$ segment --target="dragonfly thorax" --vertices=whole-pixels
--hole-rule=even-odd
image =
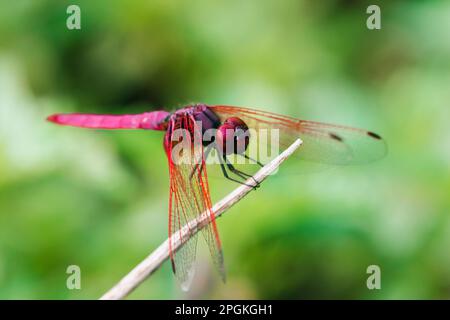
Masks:
[[[205,133],[205,131],[218,128],[220,124],[220,120],[218,116],[211,110],[205,105],[197,105],[197,106],[192,109],[194,109],[193,114],[195,120],[201,122],[202,126],[202,133]]]
[[[194,136],[202,135],[202,142],[205,147],[213,143],[216,149],[223,155],[238,154],[244,154],[249,144],[250,136],[248,125],[241,118],[235,117],[229,117],[222,124],[218,115],[206,105],[201,104],[181,109],[171,114],[168,120],[168,127],[164,143],[166,153],[169,149],[169,144],[175,145],[179,142],[178,135],[174,135],[177,137],[174,142],[173,135],[174,131],[180,129],[189,131],[186,136],[190,138],[191,142],[195,142]],[[196,132],[196,128],[201,128],[201,132]]]

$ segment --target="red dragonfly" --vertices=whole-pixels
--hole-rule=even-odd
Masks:
[[[182,227],[206,212],[209,222],[201,231],[208,245],[214,264],[225,282],[225,271],[221,244],[210,197],[205,161],[212,150],[216,151],[222,172],[226,178],[239,183],[244,183],[251,175],[236,168],[229,160],[229,155],[239,155],[262,166],[259,161],[248,156],[247,150],[253,139],[248,133],[252,129],[257,131],[263,129],[269,130],[278,129],[278,143],[281,148],[287,147],[299,138],[304,142],[298,154],[299,159],[316,163],[335,165],[342,165],[366,163],[383,157],[386,151],[386,144],[379,135],[370,131],[343,126],[302,120],[269,112],[246,108],[227,106],[208,106],[204,104],[198,104],[185,107],[174,112],[158,111],[129,115],[57,114],[49,116],[48,120],[61,125],[99,129],[141,129],[165,131],[164,146],[168,159],[170,178],[169,201],[169,234],[172,239],[181,234]],[[197,236],[193,235],[176,253],[172,248],[175,242],[171,241],[169,245],[173,271],[183,288],[187,290],[194,275],[193,269],[196,252]],[[188,156],[197,161],[175,161],[174,152],[181,141],[195,142],[188,148],[176,154],[183,159]],[[211,129],[215,130],[212,139],[206,141],[200,136]],[[182,139],[175,137],[178,129],[182,130]],[[253,187],[258,187],[258,182],[254,181]]]

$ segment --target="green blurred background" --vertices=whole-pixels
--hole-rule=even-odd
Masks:
[[[160,132],[126,131],[118,132],[94,131],[55,126],[43,120],[53,112],[129,113],[147,111],[163,107],[171,110],[193,102],[254,107],[311,120],[343,124],[370,129],[386,137],[390,151],[384,159],[371,165],[339,168],[316,174],[273,176],[218,220],[228,277],[224,286],[214,271],[204,244],[198,251],[198,270],[192,290],[185,294],[178,287],[168,262],[129,297],[138,299],[197,298],[344,298],[375,299],[450,298],[450,130],[450,2],[441,1],[217,1],[173,1],[163,0],[135,1],[30,1],[0,1],[0,299],[97,299],[167,237],[168,171]],[[366,29],[366,9],[369,4],[381,5],[382,30]],[[78,4],[81,8],[82,30],[66,29],[67,5]],[[66,266],[74,264],[81,266],[81,290],[66,289]],[[381,290],[366,289],[367,267],[372,264],[381,266]],[[213,201],[235,186],[219,179],[210,179]]]

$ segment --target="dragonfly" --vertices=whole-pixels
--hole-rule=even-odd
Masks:
[[[371,131],[344,126],[303,120],[270,112],[249,108],[221,105],[193,104],[171,112],[161,110],[137,114],[115,115],[70,113],[72,114],[53,114],[46,119],[60,125],[97,129],[136,129],[165,131],[163,145],[168,161],[170,182],[169,187],[169,254],[173,271],[183,290],[188,290],[193,278],[198,234],[193,230],[188,230],[190,235],[182,240],[182,246],[174,251],[175,241],[181,239],[182,228],[192,220],[206,214],[207,222],[201,233],[206,241],[214,264],[224,282],[226,278],[222,246],[211,202],[206,165],[207,160],[214,150],[224,177],[236,183],[247,184],[252,175],[239,169],[229,160],[230,156],[240,156],[257,165],[264,166],[261,162],[249,156],[247,152],[255,139],[248,133],[260,130],[277,130],[278,136],[277,142],[281,148],[287,147],[299,138],[303,141],[301,149],[297,155],[298,163],[309,162],[330,165],[364,164],[382,158],[386,152],[386,144],[381,136]],[[259,187],[259,182],[253,179],[253,183],[248,186],[255,188]],[[204,135],[211,130],[210,139],[205,139]],[[180,143],[189,142],[184,148],[179,148]]]

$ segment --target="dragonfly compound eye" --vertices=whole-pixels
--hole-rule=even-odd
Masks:
[[[233,117],[226,119],[224,123],[218,127],[216,135],[216,143],[218,148],[224,155],[228,155],[233,153],[237,154],[241,154],[245,153],[249,143],[250,135],[248,128],[244,121],[237,117]]]

